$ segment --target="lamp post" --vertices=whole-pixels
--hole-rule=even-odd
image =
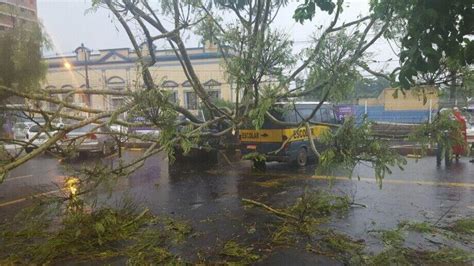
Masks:
[[[85,80],[86,90],[89,90],[90,88],[89,82],[88,67],[88,57],[89,53],[87,51],[86,53],[86,48],[85,48],[83,43],[81,43],[81,47],[84,54],[84,58],[85,74]],[[91,107],[91,96],[88,92],[87,97],[87,106]]]
[[[82,42],[80,47],[76,49],[76,54],[79,49],[84,53],[84,59],[85,77],[83,74],[76,70],[74,71],[77,73],[85,79],[85,84],[86,90],[89,90],[90,88],[89,76],[88,71],[88,63],[89,65],[88,59],[88,55],[87,48],[85,47],[83,43]],[[91,105],[91,95],[88,93],[87,92],[86,105],[90,107]],[[65,62],[64,65],[65,68],[71,71],[73,69],[72,65],[69,62]]]
[[[89,84],[88,67],[88,53],[86,52],[86,48],[85,48],[83,43],[81,43],[81,48],[84,53],[84,57],[85,73],[85,81],[86,89],[88,89],[90,88]]]

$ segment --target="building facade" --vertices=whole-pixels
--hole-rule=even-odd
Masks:
[[[87,89],[110,89],[120,91],[135,91],[143,88],[141,74],[138,68],[137,56],[134,50],[128,48],[108,49],[93,51],[81,45],[71,54],[44,58],[48,65],[48,73],[43,85],[45,90],[56,89],[80,88]],[[173,50],[155,50],[157,62],[150,70],[156,84],[162,88],[169,91],[172,99],[177,103],[190,110],[197,110],[201,107],[198,98],[186,77],[180,63]],[[214,45],[204,47],[187,49],[189,56],[196,72],[208,93],[212,98],[234,101],[231,85],[227,83],[224,69],[222,65],[222,56]],[[126,100],[123,96],[99,95],[80,95],[76,94],[66,99],[64,95],[51,95],[73,103],[103,110],[114,110]],[[56,108],[50,105],[50,109]]]
[[[439,95],[438,89],[431,87],[424,87],[424,95],[421,87],[405,91],[404,95],[399,89],[397,94],[396,91],[398,90],[394,88],[387,88],[383,90],[377,98],[358,98],[358,105],[377,106],[382,106],[385,110],[392,111],[426,110],[430,109],[436,110],[439,106]]]
[[[0,31],[7,29],[12,28],[21,23],[27,24],[30,23],[37,23],[37,5],[36,0],[0,0]]]

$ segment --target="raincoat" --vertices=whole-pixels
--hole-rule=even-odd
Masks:
[[[459,122],[461,128],[461,132],[463,136],[464,142],[465,144],[467,141],[467,135],[466,131],[467,129],[466,122],[466,118],[459,112],[454,112],[455,119]],[[466,150],[465,149],[465,145],[459,144],[453,146],[453,154],[458,155],[458,156],[464,154],[465,154]]]

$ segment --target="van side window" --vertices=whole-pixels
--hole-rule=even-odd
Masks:
[[[295,111],[294,110],[290,110],[286,112],[285,111],[284,120],[287,122],[297,122],[297,115]]]
[[[322,107],[321,109],[321,113],[322,117],[321,121],[325,123],[331,123],[333,119],[332,119],[331,115],[331,111],[330,109],[326,107]]]
[[[270,112],[277,120],[282,121],[287,121],[287,114],[280,108],[273,108],[275,109],[271,109]],[[262,129],[277,129],[282,128],[281,126],[273,123],[270,119],[266,118],[265,117],[262,127]]]
[[[338,123],[338,121],[336,115],[336,114],[333,108],[329,107],[325,107],[322,111],[323,117],[323,122],[334,124]]]
[[[306,108],[301,108],[303,109],[298,109],[298,112],[299,114],[297,118],[297,122],[301,122],[302,120],[302,118],[300,117],[307,118],[312,114],[313,110],[314,109]],[[321,110],[318,110],[311,120],[313,122],[321,122]]]

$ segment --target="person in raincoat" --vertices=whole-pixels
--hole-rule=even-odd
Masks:
[[[460,124],[460,128],[463,140],[464,140],[463,143],[459,143],[457,144],[452,147],[453,153],[455,156],[456,160],[460,160],[459,159],[460,156],[465,154],[466,152],[466,145],[463,144],[467,143],[467,127],[466,118],[463,116],[458,107],[454,107],[453,109],[454,119]]]

